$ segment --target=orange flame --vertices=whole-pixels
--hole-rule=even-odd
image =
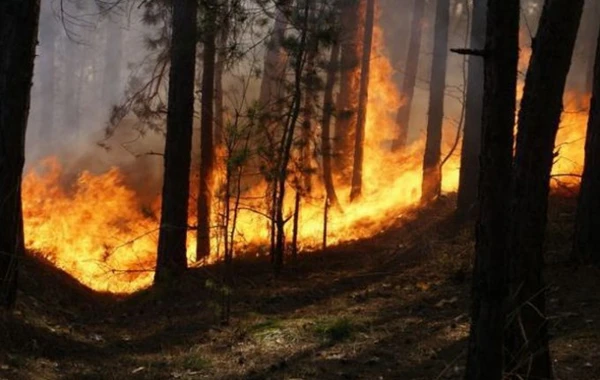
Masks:
[[[149,205],[142,204],[135,191],[126,185],[123,174],[115,168],[98,175],[83,171],[71,187],[61,185],[63,174],[57,160],[48,159],[26,174],[23,183],[24,213],[26,244],[28,248],[46,256],[52,262],[92,288],[100,291],[131,292],[148,286],[152,281],[156,250],[160,207],[159,198]],[[337,187],[343,212],[330,210],[328,226],[328,242],[332,244],[372,236],[400,216],[420,199],[424,143],[423,139],[412,144],[400,158],[390,154],[390,143],[396,132],[395,115],[400,99],[392,80],[393,69],[385,53],[382,32],[377,26],[374,36],[367,117],[363,189],[363,197],[354,203],[348,202],[350,188]],[[580,173],[583,160],[583,143],[587,114],[573,112],[588,105],[579,95],[570,94],[557,142],[560,154],[553,169],[553,174]],[[318,182],[311,197],[302,201],[299,226],[300,248],[308,249],[320,246],[323,234],[324,190]],[[236,239],[239,251],[242,244],[267,245],[269,234],[266,218],[254,212],[242,210],[239,215],[236,232]],[[442,187],[445,192],[456,191],[458,181],[459,151],[444,166]],[[455,129],[445,124],[444,150],[449,152]],[[191,260],[195,252],[195,235],[190,231],[188,242],[188,256]],[[289,216],[293,210],[293,191],[289,191],[285,211]],[[264,194],[264,185],[251,189],[251,193]],[[213,247],[219,247],[219,238],[213,236]],[[565,177],[565,181],[576,183],[577,177]]]

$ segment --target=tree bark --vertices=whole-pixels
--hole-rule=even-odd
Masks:
[[[392,149],[395,150],[402,149],[406,146],[408,139],[408,133],[410,118],[410,114],[419,65],[419,55],[421,44],[423,24],[424,22],[425,0],[414,0],[413,15],[411,26],[411,34],[406,62],[405,74],[402,86],[402,103],[398,109],[397,116],[398,138],[393,142]]]
[[[355,139],[353,173],[352,180],[352,185],[350,197],[351,201],[355,200],[361,196],[362,192],[362,177],[364,154],[364,147],[366,122],[368,99],[368,92],[370,68],[371,52],[373,36],[375,5],[375,0],[367,0],[367,6],[364,33],[359,96],[359,101]]]
[[[574,242],[572,254],[574,259],[583,263],[593,263],[600,266],[600,228],[600,190],[600,34],[599,34],[595,57],[592,97],[586,136],[584,169],[581,183],[575,227]]]
[[[525,82],[524,92],[520,107],[512,192],[510,244],[509,249],[510,259],[509,274],[511,303],[508,308],[511,315],[508,325],[506,348],[509,354],[507,370],[525,378],[546,379],[552,378],[552,366],[548,347],[547,322],[545,314],[545,286],[542,275],[543,265],[543,248],[545,235],[550,175],[554,156],[554,146],[563,106],[562,102],[566,79],[570,66],[584,0],[547,0],[544,5]]]
[[[462,217],[472,214],[477,200],[477,194],[479,170],[479,157],[481,144],[482,116],[483,101],[484,63],[480,57],[470,56],[468,60],[468,75],[466,109],[465,121],[461,157],[459,183],[457,198],[457,214]],[[485,44],[486,24],[486,0],[473,0],[472,25],[470,35],[470,49],[482,50]]]
[[[364,19],[366,0],[341,0],[341,78],[336,110],[335,137],[333,143],[335,157],[333,169],[343,183],[349,183],[351,179],[351,160],[353,155],[357,120],[357,110],[359,98],[360,74],[360,69],[362,49],[362,37],[361,33]]]
[[[0,308],[11,308],[15,303],[17,287],[18,261],[24,252],[24,244],[21,193],[21,182],[23,166],[25,161],[25,138],[30,102],[30,96],[38,31],[40,8],[40,0],[5,0],[0,3],[0,205],[0,266]]]
[[[213,126],[215,69],[216,51],[216,20],[217,4],[213,1],[207,1],[205,7],[203,66],[201,113],[201,137],[200,148],[201,152],[200,165],[200,185],[197,208],[198,217],[196,261],[210,256],[210,232],[214,161]]]
[[[224,100],[223,79],[228,53],[228,41],[230,29],[229,10],[228,0],[224,9],[225,15],[223,19],[223,24],[219,30],[217,60],[215,66],[215,97],[214,138],[214,142],[217,146],[221,146],[224,144],[225,114]]]
[[[333,180],[332,169],[332,155],[331,132],[330,128],[331,124],[331,120],[334,109],[333,90],[335,86],[336,77],[339,67],[340,44],[337,38],[332,47],[327,73],[324,95],[323,115],[321,141],[322,150],[323,178],[326,190],[328,200],[330,205],[335,207],[339,204]]]
[[[194,106],[194,86],[196,47],[196,21],[197,7],[196,0],[177,0],[173,5],[171,48],[171,62],[169,81],[167,128],[164,158],[164,175],[162,195],[162,208],[155,279],[155,283],[165,282],[182,273],[187,267],[186,244],[188,221],[189,178],[191,159],[191,149]]]
[[[441,155],[442,130],[444,111],[444,105],[446,74],[447,67],[448,45],[449,10],[450,7],[449,0],[437,0],[436,12],[433,57],[430,88],[429,107],[429,115],[428,119],[426,144],[424,156],[422,190],[421,200],[425,203],[433,200],[440,195],[442,176],[440,164]]]
[[[476,250],[472,289],[472,313],[467,362],[465,376],[466,380],[501,380],[503,375],[503,329],[505,318],[504,302],[506,294],[505,258],[509,225],[509,203],[512,163],[513,132],[516,104],[516,96],[519,41],[519,27],[520,7],[519,0],[490,0],[488,3],[484,66],[484,85],[482,119],[482,138],[481,161],[479,180],[479,211],[476,230]],[[472,64],[482,57],[469,57]]]

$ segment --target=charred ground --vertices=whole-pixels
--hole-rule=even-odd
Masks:
[[[243,260],[235,264],[236,280],[233,296],[233,317],[229,327],[218,324],[219,267],[208,267],[192,270],[167,297],[160,295],[165,289],[153,288],[125,297],[92,292],[39,258],[31,256],[24,261],[19,299],[15,314],[1,318],[0,378],[11,379],[439,379],[462,378],[469,321],[471,263],[473,250],[472,223],[458,223],[452,215],[454,199],[443,199],[434,206],[399,217],[390,228],[371,238],[332,247],[325,252],[303,255],[276,278],[270,275],[271,266],[265,259]],[[548,314],[551,319],[551,347],[557,379],[600,379],[599,295],[596,291],[598,269],[567,265],[575,206],[573,198],[553,197],[550,211],[547,248]]]

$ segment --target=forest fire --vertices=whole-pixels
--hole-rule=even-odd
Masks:
[[[160,198],[149,204],[141,204],[135,191],[125,184],[124,174],[116,168],[97,176],[83,170],[74,183],[65,187],[60,163],[50,157],[39,164],[24,177],[23,189],[26,243],[29,248],[37,252],[93,289],[116,292],[131,292],[151,284],[156,252],[160,206]],[[362,198],[352,203],[348,201],[349,188],[338,186],[342,212],[332,209],[329,213],[327,240],[331,244],[371,236],[397,217],[408,207],[417,203],[420,198],[424,141],[420,140],[411,145],[400,159],[389,153],[389,144],[395,133],[395,112],[400,100],[391,78],[393,70],[384,50],[381,29],[375,27],[373,60],[371,73],[365,153],[364,178],[365,187]],[[302,248],[319,247],[323,238],[324,192],[319,181],[309,201],[303,201],[300,217],[299,243]],[[267,218],[250,210],[241,210],[239,216],[237,234],[240,244],[266,245],[269,233]],[[458,160],[460,153],[458,149],[444,167],[443,191],[454,191],[458,182]],[[195,233],[189,232],[188,237],[188,260],[193,258],[195,247]],[[289,213],[293,208],[293,192],[289,192],[286,209]],[[445,151],[450,150],[453,133],[448,133]],[[218,238],[213,235],[213,247],[219,246]],[[213,222],[217,225],[217,217],[213,215]],[[195,220],[190,220],[190,225],[195,225]],[[257,194],[261,189],[253,189]],[[265,205],[253,205],[257,208]]]
[[[124,174],[115,168],[97,176],[83,170],[74,183],[64,186],[61,165],[56,159],[49,158],[39,164],[24,177],[23,189],[26,244],[28,248],[40,254],[93,289],[114,292],[131,292],[147,286],[152,282],[156,253],[160,207],[159,196],[150,204],[142,204],[136,192],[125,184]],[[408,147],[400,157],[390,154],[389,143],[396,132],[395,115],[400,99],[391,79],[393,70],[384,50],[382,29],[375,27],[366,132],[363,197],[351,203],[347,200],[351,188],[338,185],[342,210],[329,209],[327,232],[328,243],[333,244],[373,235],[401,215],[409,207],[419,203],[421,190],[424,139],[420,139]],[[557,140],[558,154],[553,171],[556,186],[577,185],[583,159],[583,146],[587,117],[585,110],[589,103],[587,98],[572,94],[567,97],[565,114]],[[324,225],[324,191],[319,180],[309,200],[302,200],[298,237],[302,249],[318,248],[322,244]],[[268,221],[260,210],[264,203],[250,206],[240,211],[236,229],[237,245],[267,246],[269,236]],[[451,192],[457,190],[460,149],[456,149],[443,168],[443,192]],[[452,149],[455,128],[445,125],[443,156]],[[188,234],[188,259],[191,263],[195,253],[195,235],[191,230]],[[291,190],[286,199],[286,212],[292,214],[294,199]],[[212,247],[220,247],[219,237],[214,234]],[[219,254],[216,248],[210,261],[216,259]],[[214,225],[218,224],[218,215],[212,215]],[[291,235],[291,223],[287,224],[287,235]],[[264,186],[250,191],[258,194]],[[191,215],[190,226],[195,224],[195,217]]]

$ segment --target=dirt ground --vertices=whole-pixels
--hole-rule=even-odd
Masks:
[[[193,269],[174,289],[151,289],[126,297],[95,293],[83,287],[70,277],[35,258],[25,260],[17,309],[13,314],[0,316],[0,379],[296,379],[460,379],[463,375],[469,319],[470,272],[473,248],[473,225],[459,225],[451,214],[453,199],[445,199],[429,209],[411,212],[390,223],[390,227],[370,239],[351,242],[320,252],[308,253],[288,264],[281,276],[274,278],[266,259],[244,260],[235,263],[236,282],[232,290],[232,320],[226,327],[219,323],[219,303],[222,293],[215,284],[219,271],[213,267]],[[600,314],[599,269],[567,264],[574,209],[573,199],[554,199],[550,212],[547,264],[548,300],[552,339],[551,347],[557,379],[600,380]]]

